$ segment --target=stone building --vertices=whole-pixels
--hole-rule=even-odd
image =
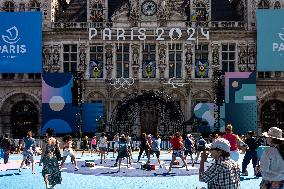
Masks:
[[[83,102],[103,103],[105,115],[103,118],[105,130],[110,132],[119,131],[130,132],[138,135],[142,132],[159,132],[163,134],[168,134],[177,130],[188,132],[193,128],[182,124],[192,117],[192,107],[199,102],[213,102],[215,97],[212,87],[212,77],[214,70],[231,71],[256,71],[256,9],[279,9],[284,7],[284,0],[138,0],[0,0],[0,11],[14,12],[19,11],[42,11],[43,41],[43,70],[47,72],[64,72],[83,73]],[[39,135],[41,124],[41,74],[8,74],[2,73],[0,77],[0,134],[9,133],[14,137],[19,137],[25,129],[32,129]],[[257,72],[257,87],[258,129],[259,133],[274,125],[283,129],[284,123],[284,72]],[[209,66],[208,73],[201,70],[196,70],[196,62],[200,62],[201,66]]]

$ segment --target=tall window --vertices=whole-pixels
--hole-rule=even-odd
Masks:
[[[156,45],[154,44],[145,44],[143,49],[143,53],[142,74],[143,72],[142,77],[145,78],[155,78],[156,76]]]
[[[33,0],[30,4],[30,11],[40,11],[40,3],[35,0]]]
[[[104,63],[103,58],[104,57],[103,50],[104,50],[103,45],[99,44],[101,45],[91,46],[90,49],[90,77],[97,78],[103,78],[103,68],[104,66],[103,61]]]
[[[182,51],[181,44],[177,43],[178,44],[169,44],[169,78],[173,78],[173,77],[177,78],[181,78],[182,77],[181,73],[182,63]]]
[[[15,6],[13,2],[9,1],[8,1],[4,3],[4,11],[7,12],[14,12]]]
[[[209,71],[208,56],[209,52],[208,51],[208,44],[200,44],[195,46],[195,77],[198,78],[208,78],[208,69]]]
[[[121,78],[121,77],[125,78],[129,78],[129,44],[117,44],[116,47],[117,47],[116,52],[117,53],[116,60],[117,60],[116,63],[117,67],[116,68],[117,78]]]
[[[104,20],[104,16],[103,11],[104,9],[102,4],[100,3],[98,3],[94,5],[91,11],[90,20],[94,22],[103,22]]]
[[[24,12],[25,10],[25,4],[24,3],[20,3],[19,6],[19,10],[20,12]]]
[[[227,43],[229,44],[222,44],[222,71],[225,72],[234,72],[235,70],[235,65],[236,49],[236,45],[231,43]]]
[[[261,0],[258,5],[258,9],[269,9],[269,2],[268,4],[267,0]]]
[[[63,60],[64,72],[76,72],[77,68],[77,45],[75,44],[67,44],[63,45]]]

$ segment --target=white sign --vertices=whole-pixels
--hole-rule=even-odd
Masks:
[[[177,28],[172,28],[167,31],[166,32],[164,28],[157,28],[153,30],[148,30],[145,28],[130,28],[132,29],[127,31],[123,28],[118,28],[114,29],[108,28],[106,28],[102,30],[100,35],[102,40],[110,40],[108,41],[114,40],[121,41],[138,39],[139,40],[148,40],[146,39],[153,40],[159,41],[170,40],[178,40],[182,38],[182,37],[186,37],[187,42],[188,41],[194,41],[200,39],[209,40],[209,30],[204,28],[189,28],[185,29]],[[93,28],[89,28],[89,40],[91,40],[97,37],[98,33],[97,29]]]

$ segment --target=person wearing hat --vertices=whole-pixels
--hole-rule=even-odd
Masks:
[[[211,144],[210,149],[211,155],[214,160],[215,158],[215,162],[205,171],[204,172],[205,162],[207,159],[208,155],[205,150],[201,155],[201,158],[199,172],[199,180],[208,184],[208,189],[216,189],[214,188],[223,189],[240,189],[240,169],[237,163],[231,159],[230,158],[230,145],[229,141],[223,138],[221,138],[216,140]]]
[[[284,139],[283,137],[282,130],[279,128],[275,127],[271,127],[268,131],[263,133],[263,136],[267,137],[267,140],[269,147],[264,150],[260,160],[260,167],[262,176],[262,180],[260,184],[260,189],[283,189],[284,185],[284,147],[283,143]]]

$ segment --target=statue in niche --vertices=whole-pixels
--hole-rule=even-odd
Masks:
[[[53,55],[53,63],[54,65],[58,65],[59,63],[59,51],[58,50],[54,50]]]
[[[255,49],[254,48],[250,48],[249,51],[249,64],[255,64],[256,60],[255,62]]]
[[[45,49],[44,52],[44,65],[47,66],[50,64],[50,55],[49,50]]]
[[[239,64],[242,64],[240,65],[246,64],[245,57],[246,59],[246,50],[243,48],[240,49],[239,58]]]
[[[192,66],[192,53],[191,48],[187,48],[186,55],[185,53],[186,59],[186,65],[191,66]]]
[[[138,1],[136,0],[130,0],[129,5],[130,5],[129,10],[129,14],[130,20],[137,20],[139,18],[139,14]]]
[[[164,48],[160,48],[159,59],[160,60],[159,63],[161,65],[165,65],[166,63],[166,53]]]
[[[133,65],[139,65],[139,53],[137,48],[134,48],[133,51]]]

